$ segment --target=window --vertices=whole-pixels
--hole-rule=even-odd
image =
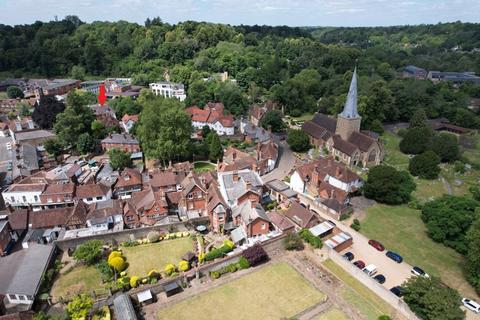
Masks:
[[[15,197],[13,196],[11,196],[11,202],[14,203],[15,203]]]
[[[85,199],[88,201],[92,201],[94,199],[90,197],[90,198]]]
[[[264,223],[262,223],[261,228],[263,230],[267,229],[266,228],[266,224]]]
[[[102,200],[104,198],[102,197],[96,197],[96,200]]]
[[[193,199],[193,194],[188,194],[188,199]]]
[[[36,194],[34,197],[35,202],[38,202],[38,197]]]
[[[19,300],[26,300],[26,297],[23,295],[18,295]]]
[[[10,294],[8,295],[10,300],[16,300],[16,295],[12,294]]]
[[[22,196],[23,202],[27,202],[26,196]]]

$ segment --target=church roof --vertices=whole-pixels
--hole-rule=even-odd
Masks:
[[[366,152],[371,146],[375,141],[374,139],[367,135],[363,133],[359,132],[353,132],[350,137],[348,141],[358,147],[361,151]]]
[[[351,82],[346,102],[344,108],[344,110],[338,115],[344,118],[358,118],[360,117],[357,110],[357,98],[358,94],[357,89],[357,76],[356,69],[355,67]]]

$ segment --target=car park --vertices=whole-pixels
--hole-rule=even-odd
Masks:
[[[369,266],[364,267],[362,271],[367,274],[367,275],[371,277],[376,274],[377,270],[377,267],[375,265],[371,264],[367,265]]]
[[[349,261],[352,261],[354,258],[354,254],[351,252],[346,252],[343,256],[343,258]]]
[[[381,252],[385,250],[385,247],[379,242],[375,240],[369,240],[368,243],[370,245],[376,249]]]
[[[462,301],[463,305],[468,309],[478,314],[480,313],[480,304],[472,300],[465,298],[463,298]]]
[[[385,283],[386,279],[384,275],[380,274],[376,275],[373,279],[377,281],[377,282],[381,284]]]
[[[411,273],[417,276],[420,276],[425,278],[429,278],[429,276],[424,270],[417,266],[414,266],[411,271]]]
[[[353,263],[353,264],[359,268],[359,269],[363,269],[365,267],[365,263],[361,260],[358,260]]]
[[[386,254],[386,256],[398,263],[399,263],[403,262],[403,258],[398,254],[394,252],[390,251],[387,251]]]
[[[390,290],[392,293],[399,297],[403,296],[403,289],[399,286],[394,286],[396,287],[392,287]]]

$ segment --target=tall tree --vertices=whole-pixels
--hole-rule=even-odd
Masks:
[[[131,166],[132,162],[130,153],[124,152],[121,150],[115,148],[108,151],[109,159],[110,166],[115,170],[123,170],[123,169]]]
[[[433,136],[429,148],[439,156],[442,162],[452,162],[458,159],[460,153],[458,141],[457,137],[455,135],[447,133],[442,133]]]
[[[390,204],[399,204],[409,202],[411,193],[415,190],[416,186],[408,172],[404,171],[398,171],[392,167],[384,165],[379,165],[370,169],[367,181],[365,182],[364,189],[365,196],[380,202]]]
[[[223,157],[223,149],[219,136],[214,131],[209,134],[211,138],[209,146],[209,156],[210,160],[215,162],[215,161],[219,160],[221,161]]]
[[[424,109],[419,109],[415,111],[410,120],[409,124],[409,128],[424,128],[428,126],[427,120],[427,116]]]
[[[480,212],[478,212],[476,220],[471,225],[469,230],[466,235],[466,240],[468,249],[467,252],[467,272],[468,280],[476,290],[480,294]]]
[[[43,129],[52,129],[56,119],[56,116],[65,110],[65,104],[54,97],[50,96],[42,96],[39,101],[39,103],[35,104],[34,109],[32,116],[33,121]]]
[[[13,99],[22,98],[24,97],[24,93],[23,92],[19,87],[15,86],[11,86],[7,88],[7,94],[8,98]]]
[[[261,120],[261,126],[265,129],[269,130],[270,129],[274,132],[278,132],[282,131],[285,127],[285,125],[283,121],[283,117],[281,112],[277,110],[271,110],[266,113]]]
[[[419,155],[417,155],[410,159],[409,164],[409,171],[413,176],[417,176],[424,179],[436,179],[440,171],[439,165],[440,163],[440,159],[437,154],[429,150]]]

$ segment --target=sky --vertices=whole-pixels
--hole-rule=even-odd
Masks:
[[[426,24],[457,21],[470,22],[480,22],[480,0],[288,0],[145,0],[0,0],[0,24],[28,24],[38,20],[43,21],[54,20],[56,15],[60,19],[67,15],[77,15],[83,22],[124,20],[143,24],[146,18],[159,16],[164,22],[175,23],[186,20],[205,21],[235,25],[244,24],[251,25],[255,24],[301,26],[381,26],[413,24]]]

